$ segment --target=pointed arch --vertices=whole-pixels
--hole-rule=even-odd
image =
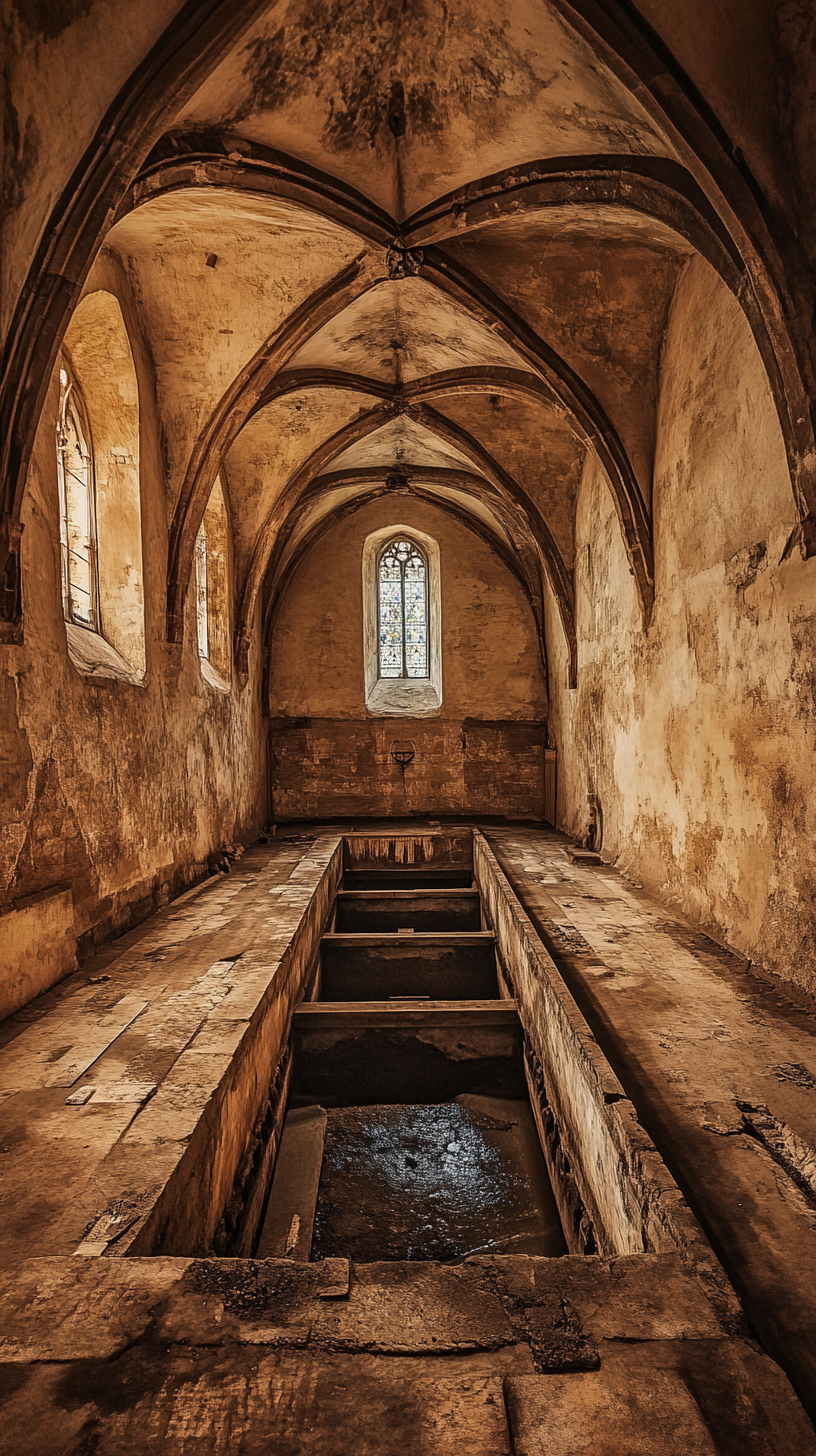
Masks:
[[[441,439],[454,443],[461,442],[474,466],[474,479],[480,469],[482,484],[506,502],[529,530],[547,572],[558,604],[570,652],[570,681],[576,674],[577,650],[572,577],[548,526],[525,492],[472,437],[426,407],[413,405],[395,411],[389,403],[383,403],[351,421],[318,447],[290,478],[279,496],[258,537],[243,592],[236,630],[235,654],[239,672],[243,676],[246,671],[254,611],[276,540],[294,509],[302,506],[314,492],[319,476],[326,485],[325,467],[353,444],[371,435],[399,413],[415,418]],[[344,471],[343,478],[349,479],[355,472]]]
[[[57,353],[92,263],[113,222],[117,208],[137,170],[171,120],[223,56],[225,47],[242,36],[267,0],[187,0],[113,100],[41,230],[39,242],[14,309],[0,366],[0,640],[22,641],[22,609],[19,568],[20,512],[34,439]]]
[[[227,451],[277,371],[318,328],[360,294],[375,286],[382,276],[376,261],[363,253],[320,288],[314,291],[270,336],[228,388],[198,436],[192,452],[171,525],[167,593],[167,640],[182,641],[184,606],[192,565],[195,539],[212,486]]]
[[[603,465],[610,480],[631,568],[636,582],[644,626],[648,626],[654,602],[654,563],[650,521],[634,469],[618,433],[596,396],[559,354],[542,340],[514,311],[479,279],[434,247],[424,252],[423,271],[441,290],[461,303],[508,342],[540,373],[579,428]]]

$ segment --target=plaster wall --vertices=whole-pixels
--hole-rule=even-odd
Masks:
[[[444,511],[409,497],[379,499],[334,524],[303,558],[280,605],[271,646],[269,702],[275,814],[281,819],[372,814],[493,814],[540,819],[546,694],[532,613],[514,577],[487,544]],[[392,524],[422,531],[439,543],[441,587],[442,707],[421,717],[375,715],[366,710],[363,638],[363,547],[368,534]],[[392,743],[407,741],[415,745],[415,759],[403,773],[391,757]]]
[[[59,524],[54,422],[58,396],[55,372],[41,422],[24,507],[23,590],[26,624],[25,645],[0,645],[0,947],[0,1016],[6,1015],[59,979],[102,940],[125,929],[202,874],[210,851],[223,843],[255,835],[265,814],[265,749],[257,654],[251,657],[248,687],[219,692],[203,680],[196,648],[193,592],[189,596],[184,647],[168,645],[164,639],[167,525],[153,376],[126,291],[118,294],[132,349],[141,407],[139,452],[146,670],[141,682],[78,671],[69,658],[60,589]],[[118,291],[115,269],[100,262],[88,286]]]
[[[811,788],[816,719],[814,660],[816,564],[786,552],[794,521],[784,450],[766,376],[739,308],[700,259],[688,264],[677,286],[662,356],[655,475],[656,603],[652,625],[644,632],[610,490],[599,465],[588,459],[578,497],[576,534],[579,677],[577,691],[566,690],[566,651],[552,600],[547,609],[550,652],[551,734],[560,751],[558,822],[583,838],[589,829],[589,796],[597,795],[603,819],[603,852],[634,878],[645,883],[751,959],[813,991],[816,986],[816,901],[812,871],[816,810]]]

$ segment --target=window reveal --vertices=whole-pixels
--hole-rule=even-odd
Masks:
[[[424,554],[410,540],[398,539],[388,544],[380,555],[378,569],[378,611],[379,675],[381,679],[406,678],[427,678],[429,674],[428,639],[428,570]]]
[[[67,620],[95,631],[100,631],[99,610],[97,543],[94,477],[92,454],[82,426],[75,388],[65,368],[59,371],[59,412],[57,428],[57,456],[60,515],[61,566],[64,613]]]

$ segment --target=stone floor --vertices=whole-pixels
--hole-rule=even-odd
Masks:
[[[816,1418],[816,1006],[793,988],[756,972],[608,866],[573,864],[565,852],[566,838],[549,831],[485,830],[488,841],[606,1053],[644,1125],[698,1217],[741,1298],[759,1340],[785,1370],[812,1416]]]
[[[72,1254],[85,1240],[122,1244],[131,1238],[143,1208],[153,1201],[163,1178],[174,1168],[275,965],[270,931],[279,939],[299,917],[313,885],[299,886],[298,869],[316,841],[312,834],[252,848],[234,870],[185,895],[116,942],[30,1006],[0,1024],[0,1266],[26,1256]],[[116,1204],[115,1225],[98,1228]]]
[[[610,1259],[481,1256],[455,1267],[433,1264],[259,1261],[39,1259],[0,1272],[4,1361],[0,1445],[3,1456],[298,1456],[646,1456],[815,1456],[814,1433],[780,1369],[730,1329],[676,1254]]]
[[[0,1028],[0,1453],[4,1456],[221,1456],[405,1456],[715,1456],[816,1456],[816,1437],[783,1372],[813,1413],[816,1384],[816,1204],[812,1183],[816,1137],[816,1014],[794,993],[757,975],[609,868],[571,864],[563,837],[541,831],[491,828],[487,838],[743,1299],[751,1323],[688,1261],[673,1253],[604,1259],[477,1256],[457,1265],[192,1259],[121,1257],[144,1210],[212,1105],[213,1093],[302,918],[334,836],[309,829],[248,852],[234,873],[169,906]],[[132,1204],[110,1199],[120,1185],[133,1190]]]

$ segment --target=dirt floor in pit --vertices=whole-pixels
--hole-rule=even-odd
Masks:
[[[390,1104],[340,1108],[329,1110],[311,1254],[314,1261],[337,1255],[365,1262],[384,1260],[455,1260],[477,1252],[524,1253],[555,1257],[567,1252],[528,1102],[466,1095],[450,1103],[415,1105]]]

